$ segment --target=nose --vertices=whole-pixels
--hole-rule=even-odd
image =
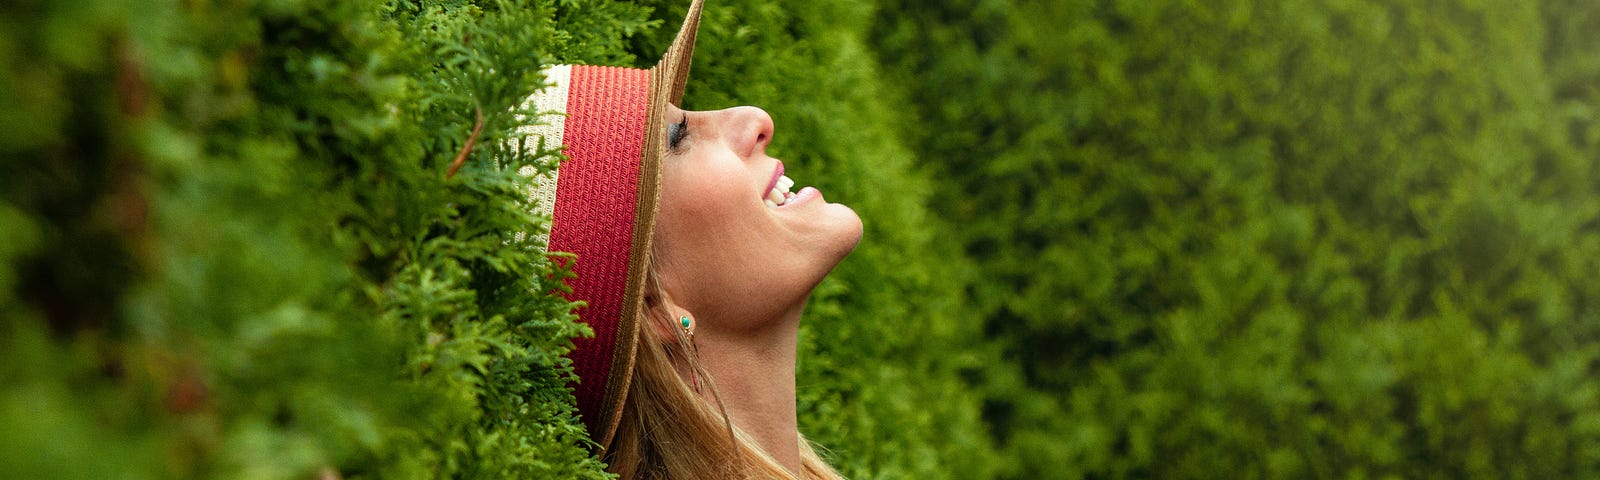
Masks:
[[[751,158],[759,154],[764,154],[774,132],[774,125],[771,116],[761,108],[750,106],[741,106],[727,110],[729,139],[731,147],[744,158]]]

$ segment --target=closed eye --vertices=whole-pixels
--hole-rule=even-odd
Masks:
[[[687,117],[686,112],[679,123],[668,124],[668,149],[670,153],[677,153],[680,148],[680,144],[689,136],[689,131],[687,123]]]

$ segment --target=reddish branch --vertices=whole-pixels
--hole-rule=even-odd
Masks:
[[[471,133],[458,153],[447,171],[447,179],[452,178],[464,163],[473,148],[478,137],[484,125],[484,117],[480,108],[475,110],[476,116],[476,121]]]

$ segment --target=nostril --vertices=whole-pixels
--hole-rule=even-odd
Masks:
[[[731,111],[742,125],[743,130],[740,153],[747,157],[759,156],[768,146],[773,136],[774,130],[773,122],[768,112],[756,107],[744,106],[735,108]]]
[[[763,150],[768,146],[774,132],[774,123],[769,114],[760,108],[753,108],[754,112],[754,120],[756,131],[756,143]]]

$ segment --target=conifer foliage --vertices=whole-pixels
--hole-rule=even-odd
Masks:
[[[704,111],[748,103],[768,109],[778,126],[767,153],[784,160],[790,176],[857,210],[866,238],[811,296],[800,332],[799,426],[849,478],[1582,478],[1600,475],[1600,308],[1600,35],[1600,5],[1588,0],[1314,1],[718,0],[705,11],[685,107]],[[566,351],[586,330],[562,295],[572,259],[527,240],[549,221],[531,214],[517,171],[550,168],[562,157],[517,130],[541,117],[518,106],[541,86],[540,67],[553,62],[648,66],[669,41],[686,0],[8,0],[0,3],[0,473],[3,478],[608,478],[574,412]]]
[[[647,10],[618,4],[556,6],[552,2],[266,1],[40,0],[9,3],[0,32],[0,183],[0,316],[0,469],[19,478],[421,478],[446,477],[601,478],[603,466],[590,456],[567,389],[569,338],[587,333],[562,297],[563,261],[515,233],[543,227],[547,219],[532,217],[515,172],[525,165],[549,169],[560,156],[514,131],[539,116],[514,108],[540,85],[539,66],[557,60],[627,60],[620,41],[647,22]]]
[[[885,0],[876,37],[890,79],[911,86],[911,114],[923,128],[907,130],[909,142],[951,182],[930,203],[962,227],[950,232],[972,262],[971,302],[1014,370],[992,369],[982,379],[986,420],[1005,454],[1004,478],[1589,478],[1600,475],[1600,348],[1600,275],[1600,62],[1600,25],[1600,3],[1565,0],[1414,2],[1371,0],[1084,1],[958,0],[926,2]]]

